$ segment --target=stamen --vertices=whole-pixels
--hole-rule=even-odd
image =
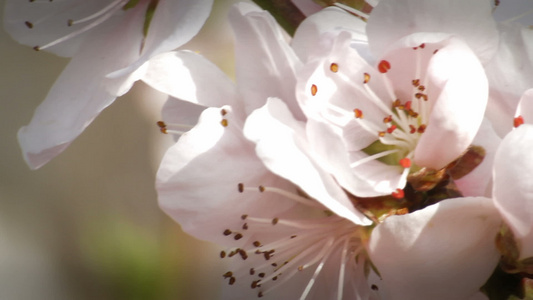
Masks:
[[[515,116],[513,124],[515,128],[519,127],[520,125],[524,124],[524,120],[522,116],[520,115],[516,117]]]
[[[330,66],[330,70],[335,73],[337,73],[339,68],[338,64],[336,63],[332,63]]]
[[[168,133],[181,135],[185,133],[187,131],[180,130],[178,129],[182,129],[189,130],[193,128],[193,126],[184,124],[172,123],[168,124],[163,121],[162,121],[155,122],[160,129],[160,131],[164,134],[168,134]]]
[[[351,164],[350,165],[351,168],[354,168],[359,166],[367,162],[386,156],[390,154],[399,152],[399,150],[398,149],[395,149],[391,150],[385,151],[366,157],[355,162]]]
[[[311,87],[311,92],[312,96],[315,96],[316,95],[318,90],[317,91],[317,87],[314,83]]]
[[[410,168],[411,164],[411,160],[409,158],[405,157],[405,158],[400,159],[399,164],[404,168]]]
[[[386,60],[381,60],[378,65],[378,68],[379,72],[383,73],[387,73],[391,68],[391,67],[390,63]]]
[[[403,190],[399,188],[397,189],[396,190],[396,191],[391,194],[393,198],[400,199],[404,198],[404,194],[405,195]]]
[[[359,109],[355,108],[357,109],[354,109],[355,118],[362,119],[364,115],[363,116],[363,112]]]
[[[129,0],[116,0],[102,10],[86,18],[76,21],[68,20],[67,25],[72,27],[72,25],[90,20],[95,19],[94,22],[87,24],[87,26],[83,27],[68,34],[45,45],[41,46],[35,46],[34,50],[38,51],[46,49],[68,40],[77,36],[101,24],[110,18],[116,11],[120,10],[122,5],[126,3]]]
[[[83,23],[97,18],[103,15],[107,12],[118,6],[120,8],[129,0],[115,0],[101,10],[95,13],[84,18],[77,20],[68,19],[68,26],[71,26],[77,24]]]
[[[369,15],[363,12],[349,6],[339,3],[336,2],[332,4],[352,14],[361,18],[365,21],[369,18]]]

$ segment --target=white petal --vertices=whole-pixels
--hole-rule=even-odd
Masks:
[[[215,65],[200,55],[189,51],[178,51],[160,54],[147,62],[146,72],[142,78],[142,80],[154,88],[175,98],[206,106],[212,106],[217,107],[225,105],[236,107],[240,105],[236,88],[233,82]]]
[[[520,257],[524,258],[533,256],[533,185],[531,184],[533,179],[533,161],[531,158],[531,150],[533,146],[533,125],[528,124],[524,124],[512,131],[505,137],[496,153],[493,172],[494,180],[493,196],[494,202],[505,220],[512,230],[516,238],[521,241],[521,250]]]
[[[244,138],[242,134],[240,120],[234,115],[229,107],[224,107],[226,112],[223,117],[219,108],[209,108],[202,113],[198,125],[188,133],[183,134],[177,143],[168,150],[163,159],[157,175],[156,187],[161,208],[182,226],[183,230],[198,238],[225,245],[236,245],[232,236],[227,237],[222,234],[225,229],[240,229],[242,225],[241,215],[248,214],[258,217],[272,217],[292,207],[295,203],[275,195],[253,191],[238,192],[238,184],[242,183],[246,186],[257,187],[261,185],[287,188],[292,185],[267,171],[255,154],[254,145]],[[226,128],[220,123],[223,118],[229,122]]]
[[[289,45],[287,36],[269,13],[260,9],[256,6],[248,3],[238,3],[230,10],[229,19],[236,37],[235,47],[236,63],[236,80],[243,98],[246,112],[248,113],[264,105],[268,97],[278,97],[284,99],[293,114],[300,120],[305,119],[296,101],[294,90],[296,82],[296,72],[301,63]]]
[[[491,197],[492,193],[492,172],[496,150],[501,142],[501,138],[497,135],[489,121],[485,119],[471,145],[481,146],[485,151],[485,156],[481,164],[468,174],[461,178],[455,181],[455,183],[461,192],[463,196],[480,196]]]
[[[520,100],[515,116],[521,116],[526,124],[533,124],[533,89],[528,89],[530,90],[525,91]]]
[[[381,0],[373,10],[369,20],[367,30],[370,46],[376,57],[381,57],[389,46],[404,36],[417,32],[447,33],[456,35],[466,41],[478,56],[481,61],[485,63],[495,54],[498,43],[498,35],[495,23],[492,17],[489,1],[481,0],[472,1],[454,0],[447,1],[435,0],[424,1],[412,0]]]
[[[308,17],[301,23],[297,30],[291,43],[292,47],[301,60],[305,62],[321,48],[325,48],[329,50],[331,41],[325,38],[324,33],[328,33],[334,37],[342,31],[350,33],[353,44],[362,44],[366,45],[367,39],[365,31],[366,24],[363,20],[356,18],[340,8],[334,7],[328,7],[315,14]]]
[[[434,300],[466,299],[475,294],[491,275],[499,260],[499,255],[494,242],[501,220],[490,199],[469,197],[444,200],[436,204],[406,215],[389,217],[372,232],[368,247],[368,254],[382,276],[383,282],[378,288],[386,291],[392,299],[430,299]]]
[[[148,33],[145,40],[141,44],[137,45],[139,56],[135,61],[131,61],[129,65],[108,75],[110,79],[110,88],[112,93],[122,94],[128,91],[133,83],[141,77],[137,76],[130,76],[148,60],[155,55],[176,49],[191,40],[199,31],[202,27],[210,13],[213,2],[213,0],[200,0],[196,1],[178,0],[162,0],[158,2],[156,9],[149,25]],[[123,82],[118,88],[112,86],[115,81]]]
[[[258,155],[272,172],[293,182],[313,198],[320,202],[339,216],[346,218],[360,225],[367,225],[371,222],[354,208],[346,194],[338,185],[331,175],[323,171],[311,156],[309,146],[305,138],[305,132],[303,124],[294,119],[283,102],[279,99],[271,98],[264,107],[253,112],[246,121],[244,132],[246,137],[257,144],[256,151]]]
[[[420,166],[430,167],[436,169],[440,169],[460,156],[472,142],[482,121],[488,98],[488,83],[483,69],[479,61],[466,44],[455,38],[451,38],[446,46],[440,49],[431,60],[428,69],[429,84],[428,95],[430,99],[436,99],[433,105],[425,133],[421,137],[415,150],[415,163]],[[446,142],[446,147],[441,146]]]

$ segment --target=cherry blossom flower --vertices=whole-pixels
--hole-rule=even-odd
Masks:
[[[471,144],[483,119],[488,93],[487,80],[480,60],[491,56],[494,52],[486,45],[498,41],[488,3],[458,5],[447,11],[436,13],[441,10],[441,3],[436,1],[426,1],[421,9],[417,3],[385,0],[374,8],[368,24],[368,46],[377,57],[352,46],[352,37],[343,33],[331,42],[332,46],[324,49],[319,58],[307,64],[299,81],[298,100],[308,119],[307,132],[311,144],[340,184],[352,194],[365,197],[389,194],[401,198],[408,176],[421,170],[440,170],[462,155]],[[451,20],[464,20],[474,9],[478,24],[483,24],[485,30],[475,25],[481,32],[473,33]],[[450,16],[450,21],[445,23],[432,21],[432,11],[440,17],[443,13]],[[415,24],[408,25],[405,20],[415,19]],[[462,30],[462,36],[454,33]]]
[[[30,123],[19,131],[18,137],[26,160],[30,167],[37,168],[43,165],[66,148],[102,110],[113,102],[115,98],[127,92],[136,79],[135,71],[147,60],[157,54],[179,47],[196,35],[208,16],[213,0],[191,1],[172,0],[148,1],[111,0],[88,1],[77,0],[61,1],[23,1],[12,0],[6,1],[4,23],[6,30],[20,43],[31,46],[38,50],[49,51],[59,55],[73,58],[57,80],[44,101],[37,109]]]
[[[248,299],[255,296],[277,299],[409,299],[417,298],[458,299],[484,298],[478,290],[490,276],[500,257],[493,242],[501,220],[490,198],[466,197],[445,200],[410,213],[405,209],[374,219],[374,224],[356,208],[360,197],[395,193],[414,164],[441,169],[462,154],[475,138],[481,126],[487,95],[487,83],[478,53],[460,39],[447,33],[411,34],[399,40],[377,63],[367,46],[364,22],[336,8],[327,8],[303,22],[290,45],[268,14],[249,4],[239,4],[232,9],[230,17],[236,36],[237,62],[237,82],[236,86],[214,66],[197,54],[182,51],[162,54],[145,63],[147,83],[173,97],[165,107],[162,131],[181,135],[176,144],[166,153],[157,176],[157,187],[160,206],[191,235],[228,247],[220,253],[221,258],[230,262],[227,272],[221,276],[229,285],[223,292],[223,299]],[[348,155],[347,144],[358,152],[379,139],[380,126],[388,135],[403,129],[404,139],[392,136],[382,140],[393,146],[387,154],[401,153],[400,162],[364,170],[359,175],[351,170],[360,157]],[[183,124],[180,116],[185,109],[196,116]],[[404,289],[418,283],[425,283],[404,294]],[[471,191],[472,195],[485,193],[487,182],[480,191]],[[454,141],[445,147],[439,141]],[[397,103],[398,96],[410,99]]]

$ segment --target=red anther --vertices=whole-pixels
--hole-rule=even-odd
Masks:
[[[386,60],[381,60],[378,65],[378,68],[379,72],[384,73],[388,72],[391,68],[391,67],[390,63]]]
[[[315,96],[317,93],[317,87],[314,83],[311,87],[311,92],[312,96]]]
[[[364,73],[364,79],[363,83],[366,83],[364,84],[368,83],[371,77],[370,74],[366,73]]]
[[[520,125],[524,124],[524,120],[522,116],[521,115],[514,118],[514,126],[515,128],[520,126]]]
[[[390,116],[385,117],[383,120],[384,123],[388,123],[392,122],[392,115],[388,115]]]
[[[355,108],[357,109],[354,109],[354,113],[356,118],[362,119],[363,117],[363,112],[359,109]]]
[[[403,158],[399,160],[399,164],[404,168],[409,168],[411,165],[411,161],[410,159],[406,157],[407,158]]]
[[[393,107],[397,107],[401,105],[401,101],[399,99],[395,99],[397,100],[394,100],[393,105]]]
[[[397,126],[396,125],[392,125],[388,128],[387,129],[387,133],[391,134],[393,131],[397,129]]]
[[[418,128],[417,131],[420,133],[424,133],[426,129],[426,125],[425,124],[421,124]]]
[[[338,72],[339,67],[337,63],[332,63],[330,66],[330,70],[335,73]]]
[[[415,126],[410,124],[409,126],[410,128],[410,133],[413,134],[417,131],[416,127]]]
[[[425,49],[425,43],[423,43],[418,46],[423,49],[424,47]]]
[[[411,110],[412,101],[407,101],[404,105],[405,109],[407,110]]]
[[[426,94],[420,93],[416,93],[415,96],[417,99],[421,99],[421,98],[425,101],[429,100],[428,99],[428,96]]]
[[[400,199],[404,198],[404,194],[405,195],[403,190],[398,188],[399,189],[395,189],[397,190],[391,194],[393,198]]]

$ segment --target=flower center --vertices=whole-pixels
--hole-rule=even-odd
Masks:
[[[274,187],[259,186],[259,188],[246,187],[241,182],[237,189],[242,193],[250,192],[271,193],[298,203],[298,217],[284,217],[260,218],[245,214],[241,216],[242,224],[240,228],[228,228],[221,231],[224,235],[238,243],[238,247],[220,252],[220,258],[240,258],[241,262],[234,264],[236,268],[227,272],[222,276],[232,285],[243,280],[248,281],[251,289],[257,290],[257,297],[263,297],[295,276],[311,276],[299,299],[305,299],[309,296],[315,283],[321,274],[325,264],[338,264],[337,285],[337,299],[341,299],[345,291],[345,280],[354,280],[347,277],[347,272],[351,272],[361,264],[361,269],[365,261],[364,257],[359,258],[362,248],[359,227],[351,222],[334,214],[329,213],[326,208],[312,199]]]

